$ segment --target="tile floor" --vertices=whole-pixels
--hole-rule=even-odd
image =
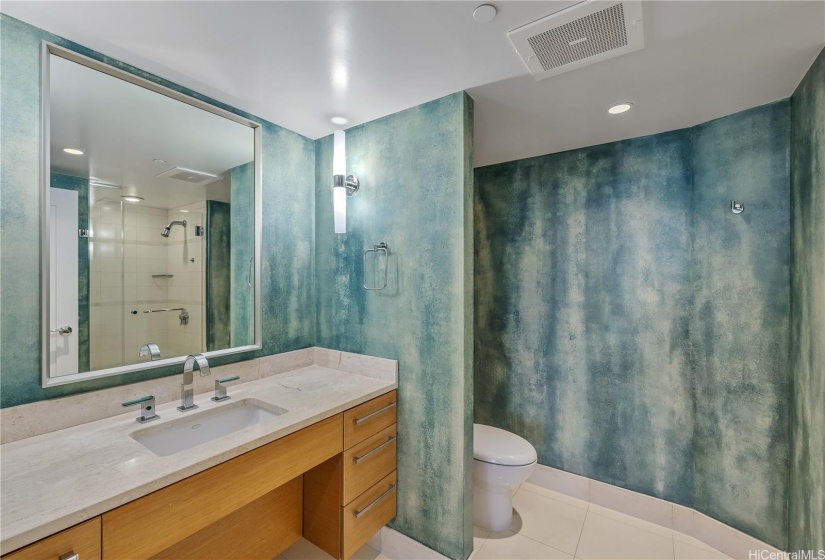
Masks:
[[[523,483],[514,496],[515,515],[510,530],[494,533],[475,527],[474,548],[469,560],[546,560],[565,559],[592,560],[708,560],[725,559],[729,557],[696,539],[678,532],[531,484]],[[307,541],[302,539],[275,560],[331,560],[331,557]],[[391,560],[366,545],[354,556],[352,560]]]
[[[291,547],[273,560],[334,560],[333,558],[310,542],[302,538]],[[389,558],[366,545],[351,557],[351,560],[390,560]]]
[[[555,559],[600,560],[706,560],[725,559],[729,557],[693,537],[599,506],[525,482],[514,495],[514,519],[509,531],[491,533],[480,528],[475,528],[473,560],[532,560]]]

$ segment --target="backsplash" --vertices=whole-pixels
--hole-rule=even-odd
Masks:
[[[475,364],[475,420],[522,434],[537,448],[540,463],[695,508],[779,547],[786,545],[789,376],[787,351],[789,338],[789,104],[787,100],[719,119],[693,128],[476,169]],[[730,212],[730,199],[745,202],[744,214]]]
[[[174,376],[72,396],[0,409],[0,445],[22,439],[122,414],[124,410],[120,403],[145,394],[154,394],[157,404],[173,402],[180,398],[180,376]],[[215,379],[236,375],[241,378],[236,383],[244,383],[258,379],[289,372],[314,365],[389,381],[397,381],[397,361],[316,347],[312,347],[213,368],[210,376],[194,375],[195,395],[213,392]]]

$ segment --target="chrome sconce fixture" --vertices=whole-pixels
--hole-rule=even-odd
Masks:
[[[333,197],[334,229],[335,233],[346,233],[346,211],[347,197],[352,196],[359,190],[359,180],[353,175],[346,175],[345,131],[341,130],[335,130],[333,137],[334,141],[333,152]]]

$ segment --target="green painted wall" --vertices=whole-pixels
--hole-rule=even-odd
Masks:
[[[775,545],[786,546],[789,377],[788,345],[789,337],[789,104],[785,100],[687,129],[476,169],[475,420],[520,433],[536,446],[541,463],[696,508]],[[745,202],[745,214],[735,216],[729,209],[731,198]]]
[[[254,234],[254,161],[233,168],[230,172],[231,201],[230,212],[231,237],[232,241],[230,255],[230,273],[232,289],[230,297],[231,301],[230,317],[231,331],[231,346],[241,346],[254,344],[254,326],[255,308],[254,275],[253,271],[255,243]]]
[[[472,550],[472,390],[472,311],[470,307],[472,276],[472,218],[471,214],[472,100],[462,92],[346,130],[347,172],[358,176],[362,189],[348,200],[347,234],[333,234],[332,199],[332,137],[316,141],[317,342],[320,346],[399,360],[398,516],[391,526],[453,559],[465,559]],[[390,247],[388,286],[384,291],[365,291],[362,285],[362,251],[384,240]]]
[[[263,350],[212,360],[217,365],[312,346],[315,338],[315,315],[310,312],[315,302],[314,267],[314,190],[315,148],[312,140],[210,99],[172,83],[0,13],[0,135],[3,141],[0,156],[0,246],[2,291],[0,297],[0,406],[5,407],[179,373],[179,365],[44,389],[40,385],[40,295],[39,291],[40,217],[39,211],[41,42],[46,40],[261,123],[263,127],[262,274]]]
[[[787,547],[787,513],[790,383],[789,345],[790,341],[790,240],[789,145],[790,135],[789,104],[787,100],[717,119],[694,128],[691,283],[693,299],[690,339],[695,352],[692,370],[695,386],[695,508],[779,548]],[[737,216],[730,211],[730,199],[745,203],[745,212]]]
[[[206,282],[205,312],[206,322],[206,342],[207,350],[225,349],[231,347],[231,299],[232,289],[231,266],[231,212],[229,203],[212,200],[206,200],[206,264],[205,268]]]
[[[791,360],[794,383],[790,501],[790,550],[825,550],[825,50],[823,50],[791,98],[792,138],[791,142],[792,164],[792,287]]]

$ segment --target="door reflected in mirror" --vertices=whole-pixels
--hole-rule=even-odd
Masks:
[[[161,364],[190,354],[249,349],[258,345],[259,327],[256,323],[257,251],[257,223],[260,131],[258,125],[192,100],[154,85],[133,83],[141,80],[92,61],[87,61],[49,45],[46,56],[49,136],[46,228],[44,266],[48,271],[48,344],[44,344],[48,367],[43,381],[119,373]]]

